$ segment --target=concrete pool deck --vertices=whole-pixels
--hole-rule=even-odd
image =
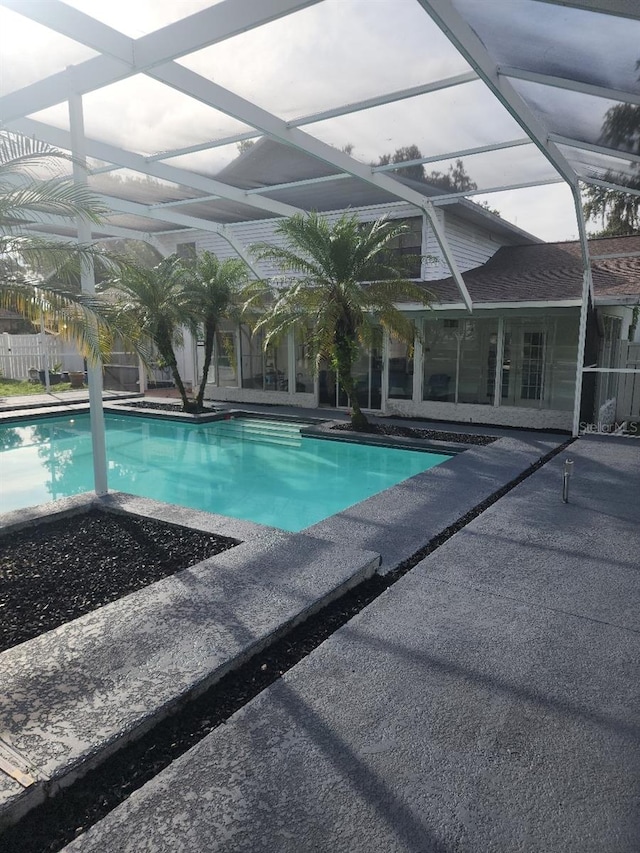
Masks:
[[[566,853],[636,853],[640,846],[640,501],[640,441],[588,438],[571,445],[575,468],[568,505],[560,500],[563,455],[558,455],[461,530],[280,679],[67,848],[68,853],[223,853],[308,853],[448,853],[562,851]]]
[[[364,562],[381,554],[383,574],[413,555],[444,530],[454,527],[462,516],[496,494],[501,489],[527,472],[544,457],[558,448],[567,438],[562,435],[508,430],[470,425],[415,422],[394,420],[396,424],[460,432],[486,433],[498,436],[498,440],[488,446],[472,446],[442,465],[396,486],[321,522],[295,537],[296,545],[278,557],[278,572],[287,566],[304,565],[305,555],[319,541],[323,542],[330,562],[337,555],[342,566],[346,542],[353,556],[366,552]],[[175,523],[191,524],[198,515],[215,519],[216,531],[240,539],[252,541],[254,549],[262,542],[262,548],[279,536],[291,536],[272,529],[161,504],[154,504],[154,516]],[[128,737],[128,722],[124,719],[124,724],[111,730],[107,738],[97,737],[95,744],[86,738],[79,750],[63,751],[59,763],[62,778],[70,768],[72,776],[87,755],[94,755],[102,749],[99,743],[115,744],[119,739]],[[347,414],[326,410],[305,410],[276,407],[243,406],[243,410],[263,411],[273,416],[284,415],[345,419]],[[561,483],[559,468],[567,455],[574,455],[575,444],[541,470],[553,470],[550,499],[553,509],[551,524],[559,506],[563,512],[567,508],[559,502]],[[151,502],[115,493],[106,500],[124,511],[146,513]],[[22,653],[21,664],[11,672],[31,678],[32,694],[37,695],[39,691],[37,672],[29,673],[29,656]],[[41,740],[35,752],[41,765],[47,763],[47,738],[51,738],[51,727],[45,715]],[[5,708],[6,716],[13,721],[8,728],[0,716],[0,728],[11,733],[10,742],[19,738],[24,721],[14,726],[11,699]],[[431,607],[430,595],[436,603],[440,600],[432,588],[428,587],[426,592],[416,591],[416,599],[427,612]],[[499,507],[508,506],[512,496],[540,475],[536,474],[480,517],[486,518]],[[17,513],[22,523],[31,523],[38,519],[41,509]],[[477,522],[472,523],[432,556],[442,554]],[[309,600],[322,597],[324,587],[322,583],[308,589]],[[396,589],[406,582],[405,578],[378,601],[395,600]],[[486,578],[493,580],[491,551],[487,550]],[[624,439],[616,446],[640,449],[640,443]],[[388,676],[372,663],[372,677],[384,680]],[[416,615],[412,605],[406,612],[409,630]],[[64,710],[68,718],[83,711],[70,705]],[[334,850],[331,846],[315,847],[310,843],[309,850]],[[174,699],[190,688],[183,684],[175,693]],[[142,664],[133,671],[143,675],[146,664]],[[130,850],[147,849],[155,851],[155,847],[134,846]],[[430,849],[418,847],[398,847],[399,850]],[[68,659],[74,668],[79,665],[76,657]],[[49,640],[39,638],[30,642],[47,644]],[[254,562],[254,574],[260,571],[259,560]],[[503,594],[489,589],[486,595],[499,596]],[[410,575],[425,573],[422,565]],[[239,846],[228,849],[251,850],[255,848]],[[199,671],[195,681],[208,677]],[[64,655],[59,657],[60,667],[64,670]],[[267,846],[257,849],[272,850],[281,849]],[[163,699],[170,704],[173,699],[168,695]],[[393,708],[393,699],[390,693],[387,698]],[[377,754],[375,742],[370,754]],[[331,689],[335,696],[338,688],[334,685]],[[49,683],[44,669],[41,676]],[[65,731],[58,726],[58,734],[62,731],[64,741]],[[520,559],[512,554],[516,566]],[[350,848],[337,846],[338,851]],[[391,638],[395,629],[389,628]],[[99,655],[94,648],[94,658]],[[152,598],[157,591],[151,590]],[[353,672],[360,673],[357,666]]]
[[[376,554],[320,540],[195,511],[186,511],[181,521],[192,528],[217,533],[222,525],[227,536],[247,539],[234,547],[1,653],[2,691],[0,695],[0,757],[7,757],[6,746],[18,753],[12,765],[35,781],[27,786],[0,772],[0,827],[15,822],[20,816],[157,723],[179,703],[204,691],[301,621],[372,574],[380,562]],[[156,512],[159,505],[143,499],[114,495],[91,503],[107,509],[175,521],[175,506]],[[61,514],[86,511],[86,498],[62,500]]]

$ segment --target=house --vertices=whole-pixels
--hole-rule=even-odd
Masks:
[[[427,216],[409,204],[394,200],[383,190],[348,177],[332,175],[333,168],[301,152],[264,138],[226,167],[217,178],[247,189],[270,185],[269,197],[322,212],[331,220],[350,210],[367,222],[385,216],[404,221],[409,229],[393,249],[412,260],[412,274],[432,296],[431,309],[405,303],[401,308],[414,319],[419,332],[414,347],[381,336],[377,346],[362,355],[356,367],[360,406],[372,411],[416,417],[531,428],[572,430],[583,279],[580,242],[546,244],[468,199],[459,198],[435,210],[474,306],[469,313],[444,257]],[[313,370],[302,336],[293,336],[264,352],[260,338],[244,327],[221,330],[207,388],[210,399],[257,403],[266,402],[308,407],[347,407],[348,401],[328,369]],[[586,363],[617,368],[640,298],[640,257],[618,257],[640,252],[640,237],[591,240],[594,299],[587,323]],[[185,230],[158,238],[165,253],[210,250],[222,258],[232,256],[257,242],[277,242],[273,217],[242,221],[243,211],[226,202],[213,202],[212,218],[224,224],[223,233]],[[585,379],[581,416],[586,423],[622,415],[616,410],[617,374]],[[400,180],[427,195],[438,196],[439,189],[406,177]],[[255,272],[263,277],[278,277],[279,269],[262,266]],[[194,377],[202,360],[196,346]]]

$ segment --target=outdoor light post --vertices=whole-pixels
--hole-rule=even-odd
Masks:
[[[565,503],[569,503],[569,483],[573,470],[574,463],[572,459],[566,459],[564,463],[563,472],[563,491],[562,496]]]

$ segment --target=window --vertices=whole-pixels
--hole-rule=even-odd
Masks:
[[[400,223],[407,227],[407,231],[394,239],[388,245],[395,261],[401,261],[403,275],[408,278],[415,279],[421,279],[422,245],[422,217],[416,217],[404,220]]]
[[[196,242],[186,242],[176,244],[176,255],[180,258],[186,260],[195,260],[196,256]]]
[[[504,320],[503,378],[501,405],[550,409],[567,411],[572,408],[574,395],[578,330],[578,314],[570,315],[548,316],[544,318],[523,317]]]
[[[391,338],[389,342],[388,377],[388,397],[394,399],[413,399],[413,375],[414,371],[413,350],[413,345],[409,345],[405,342]]]
[[[495,366],[498,320],[493,318],[459,319],[446,318],[425,320],[424,375],[424,400],[493,405],[493,383],[495,379]]]
[[[430,318],[425,321],[423,378],[424,385],[423,400],[491,405],[495,403],[495,382],[500,382],[498,405],[571,411],[574,397],[579,315],[575,312],[544,317],[505,317],[500,325],[498,318],[480,316],[473,319]]]
[[[277,344],[264,349],[264,336],[262,332],[252,334],[247,326],[242,326],[240,338],[241,344],[242,387],[267,391],[288,391],[288,339],[284,339]]]
[[[215,346],[215,362],[216,368],[215,373],[217,387],[238,387],[236,349],[236,332],[232,330],[220,330],[216,333]]]
[[[622,318],[606,315],[602,317],[603,335],[600,346],[600,355],[598,361],[599,366],[605,368],[613,368],[618,367],[622,324]],[[598,374],[598,385],[597,394],[599,406],[616,397],[619,378],[619,374],[612,373]]]
[[[522,400],[538,400],[542,399],[544,372],[545,336],[544,331],[523,331],[523,343],[521,385],[520,395]]]
[[[307,342],[307,333],[300,330],[296,330],[295,335],[295,384],[294,391],[297,393],[313,393],[314,387],[313,362],[311,352],[311,348]]]

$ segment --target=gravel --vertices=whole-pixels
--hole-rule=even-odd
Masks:
[[[356,430],[360,433],[419,439],[455,443],[461,443],[482,446],[490,444],[497,440],[498,436],[451,432],[402,426],[390,424],[370,423],[365,430]],[[335,430],[356,432],[350,423],[336,424],[331,428]]]
[[[92,511],[51,522],[43,522],[0,537],[0,651],[30,639],[134,591],[239,544],[234,540],[148,519],[97,511]]]

